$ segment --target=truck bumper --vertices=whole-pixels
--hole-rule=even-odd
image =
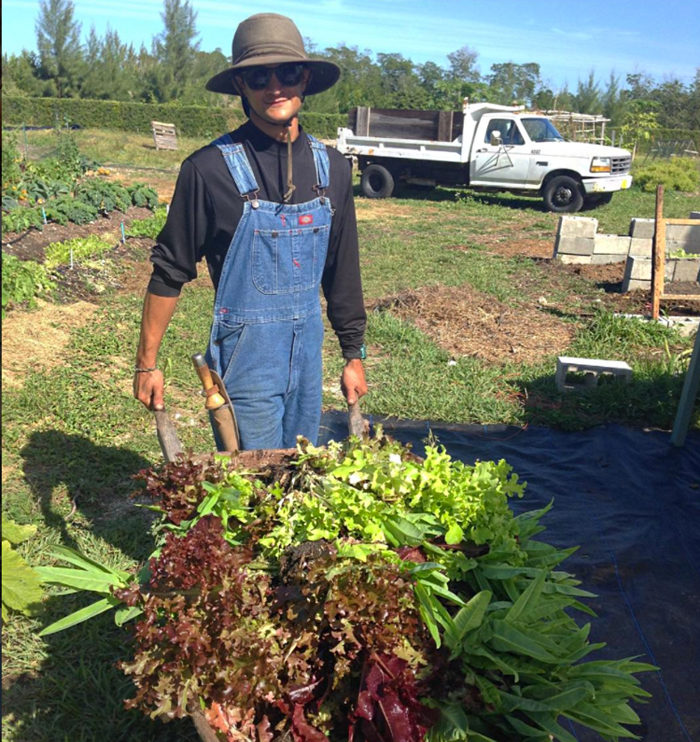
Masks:
[[[589,179],[582,181],[586,194],[595,194],[599,193],[612,192],[629,189],[631,187],[633,179],[629,173],[621,176],[608,177],[599,179]]]

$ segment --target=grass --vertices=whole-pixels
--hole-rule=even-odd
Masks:
[[[372,392],[363,400],[364,412],[427,421],[534,424],[572,429],[607,422],[670,428],[692,342],[665,328],[617,317],[600,309],[601,289],[573,274],[563,274],[555,286],[535,260],[501,255],[489,248],[496,241],[553,238],[558,216],[545,212],[538,202],[517,196],[439,189],[432,192],[401,191],[396,199],[380,203],[357,199],[364,287],[368,304],[429,285],[470,286],[518,312],[528,296],[546,296],[574,332],[567,354],[594,357],[624,357],[635,369],[629,385],[604,385],[585,394],[558,394],[552,380],[556,353],[533,365],[493,365],[475,358],[454,358],[418,329],[388,310],[369,312],[367,370]],[[50,563],[54,543],[73,545],[126,570],[144,558],[149,520],[128,498],[139,486],[132,476],[161,460],[153,417],[131,397],[131,368],[138,335],[142,295],[106,291],[89,321],[69,330],[65,349],[52,349],[61,363],[51,368],[31,363],[19,384],[3,384],[3,512],[20,523],[36,523],[40,533],[18,548],[31,564]],[[125,654],[125,631],[115,628],[109,614],[62,633],[39,640],[39,629],[79,606],[82,597],[50,595],[36,617],[13,616],[3,627],[4,702],[3,739],[9,742],[44,742],[107,739],[163,742],[198,739],[189,721],[163,724],[122,708],[122,700],[133,692],[114,662]],[[213,443],[190,357],[207,346],[212,293],[204,278],[186,287],[163,346],[159,364],[166,370],[168,407],[185,449],[197,453],[212,451]],[[149,137],[80,131],[75,136],[85,155],[131,168],[176,169],[183,154],[205,142],[182,140],[180,152],[156,152]],[[599,231],[626,233],[630,218],[654,216],[654,196],[633,190],[616,195],[612,203],[588,214],[599,219]],[[337,381],[342,363],[330,328],[324,343],[324,405],[342,407]],[[666,193],[665,216],[687,216],[698,196]],[[21,313],[30,334],[52,325],[50,307]],[[51,133],[27,131],[27,145],[35,153],[51,151]],[[699,409],[693,424],[700,427]]]

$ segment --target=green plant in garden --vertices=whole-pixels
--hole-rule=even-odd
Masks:
[[[153,188],[143,183],[135,183],[127,187],[133,205],[140,207],[146,207],[155,210],[158,205],[158,194]]]
[[[662,185],[665,189],[691,193],[700,191],[700,172],[698,168],[697,161],[692,158],[677,157],[663,160],[655,160],[635,168],[635,182],[644,192],[655,192],[657,186]]]
[[[3,198],[2,227],[3,233],[10,232],[20,232],[32,228],[42,230],[44,224],[42,211],[40,206],[34,207],[22,207],[15,201],[12,205],[8,204],[9,211],[5,211],[5,201]]]
[[[575,739],[560,723],[563,718],[594,729],[608,739],[634,736],[627,727],[640,721],[628,703],[648,698],[635,675],[653,667],[633,660],[589,660],[601,646],[588,641],[589,624],[577,625],[571,613],[594,614],[581,600],[590,596],[571,575],[557,568],[574,549],[558,549],[536,539],[548,508],[514,517],[508,499],[523,496],[524,486],[504,461],[467,465],[453,460],[437,443],[428,444],[424,460],[380,433],[373,439],[354,439],[319,449],[301,441],[296,453],[278,453],[267,463],[251,458],[184,459],[140,473],[162,519],[155,530],[156,548],[144,571],[118,574],[70,550],[55,554],[78,568],[40,567],[44,581],[101,593],[99,601],[42,630],[45,636],[115,606],[119,624],[136,617],[134,655],[120,664],[137,689],[128,705],[156,717],[174,718],[200,711],[225,739],[282,740],[288,735],[305,742],[360,738],[401,742],[477,740]]]
[[[3,318],[7,309],[26,303],[31,307],[36,305],[36,297],[40,295],[46,295],[55,289],[55,284],[50,278],[46,268],[42,265],[33,261],[23,261],[12,255],[3,253],[2,258],[2,314]]]
[[[95,257],[113,248],[117,242],[104,239],[96,235],[73,239],[60,242],[52,243],[45,249],[45,267],[50,270],[59,265],[64,265],[77,260]]]
[[[132,205],[132,199],[128,190],[122,185],[108,181],[98,177],[91,177],[81,181],[75,190],[75,198],[94,207],[101,213],[107,213],[116,210],[124,212]]]
[[[126,236],[131,237],[146,237],[155,239],[162,229],[165,223],[167,213],[165,207],[161,207],[156,210],[153,215],[144,219],[133,220],[126,231]]]
[[[37,529],[35,525],[19,525],[2,514],[2,622],[9,620],[9,610],[18,611],[27,615],[31,614],[42,598],[41,585],[41,580],[37,572],[29,566],[13,547],[36,535]]]

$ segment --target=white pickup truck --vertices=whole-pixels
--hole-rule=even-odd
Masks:
[[[361,190],[369,198],[391,197],[397,181],[433,186],[437,185],[466,186],[476,190],[507,191],[542,197],[547,208],[555,212],[577,212],[585,205],[592,206],[610,202],[614,192],[629,188],[633,182],[630,174],[631,152],[620,148],[565,140],[549,119],[540,114],[524,112],[522,107],[482,103],[470,104],[465,100],[463,112],[411,111],[362,108],[353,109],[349,115],[349,128],[338,128],[337,149],[348,157],[356,157],[361,176]]]

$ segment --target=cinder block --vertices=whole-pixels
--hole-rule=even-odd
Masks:
[[[590,264],[591,260],[591,256],[585,255],[576,255],[562,254],[557,256],[557,259],[561,262],[565,264]]]
[[[655,226],[655,219],[643,218],[633,218],[630,223],[629,236],[636,238],[649,239],[653,238]]]
[[[599,265],[603,264],[618,263],[625,262],[628,256],[625,252],[625,254],[595,254],[591,256],[590,263]]]
[[[667,261],[667,265],[673,265],[674,267],[672,280],[675,282],[689,282],[700,281],[700,259],[677,259]]]
[[[625,293],[638,290],[647,291],[651,290],[651,280],[630,279],[623,282],[623,285],[621,289],[622,293]]]
[[[594,238],[598,227],[598,221],[596,218],[575,216],[561,216],[559,220],[556,234],[569,237],[585,237]]]
[[[641,258],[638,256],[628,256],[626,264],[625,277],[626,278],[650,281],[652,276],[652,260],[648,258]]]
[[[567,391],[585,388],[595,387],[606,381],[619,381],[626,382],[632,377],[632,369],[626,362],[620,361],[561,356],[557,357],[557,365],[555,375],[555,381],[557,388],[561,391]]]
[[[668,224],[666,227],[666,239],[667,243],[679,243],[688,252],[692,251],[688,248],[694,247],[700,252],[700,224],[694,225]]]
[[[612,234],[596,234],[594,242],[594,247],[593,254],[619,254],[628,255],[632,239],[628,236],[620,236]]]
[[[576,255],[592,255],[594,248],[595,240],[592,238],[557,235],[555,242],[555,255],[563,254]]]
[[[651,257],[652,253],[652,238],[646,238],[631,237],[630,242],[629,255]]]

